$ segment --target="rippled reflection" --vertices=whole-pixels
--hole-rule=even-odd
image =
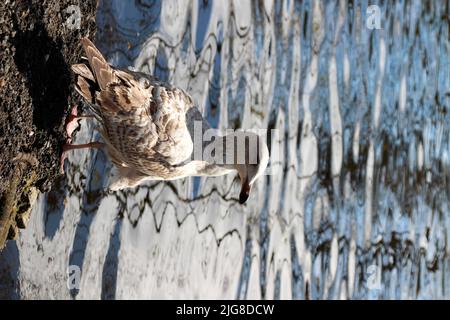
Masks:
[[[449,179],[450,146],[449,115],[449,1],[374,1],[381,9],[381,30],[366,28],[368,1],[132,1],[112,0],[100,2],[98,14],[98,45],[113,64],[123,66],[133,65],[189,91],[212,126],[219,128],[278,128],[282,134],[269,140],[272,151],[280,149],[282,160],[271,164],[273,174],[258,181],[247,206],[239,205],[236,197],[239,188],[237,177],[195,178],[169,182],[151,182],[134,190],[112,194],[103,192],[109,170],[105,154],[82,150],[71,155],[67,179],[39,200],[29,225],[16,244],[10,243],[3,254],[3,276],[11,280],[11,292],[26,298],[272,298],[318,299],[341,298],[450,298]],[[69,265],[79,265],[82,271],[80,289],[68,290],[66,269]],[[76,138],[79,143],[96,137],[93,123],[85,123]]]

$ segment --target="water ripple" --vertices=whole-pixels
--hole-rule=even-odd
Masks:
[[[71,155],[68,179],[61,189],[41,197],[33,213],[30,225],[17,242],[17,248],[10,245],[5,249],[16,252],[10,264],[17,268],[17,249],[19,257],[20,292],[22,297],[71,297],[65,283],[67,265],[77,263],[82,269],[81,287],[73,296],[84,298],[189,298],[399,299],[449,298],[449,228],[450,94],[449,1],[374,1],[380,7],[382,30],[366,28],[368,1],[143,1],[127,2],[111,0],[101,2],[98,13],[98,45],[112,63],[150,72],[189,91],[209,122],[216,128],[252,128],[279,129],[281,135],[268,138],[272,156],[279,150],[282,161],[271,163],[271,175],[259,180],[247,206],[240,206],[235,198],[239,187],[235,177],[185,179],[166,183],[152,182],[133,190],[110,194],[100,192],[110,168],[102,155],[82,152]],[[92,139],[93,124],[83,125],[76,141]],[[59,220],[48,229],[49,212],[60,211]],[[59,195],[64,201],[55,207],[47,203]]]

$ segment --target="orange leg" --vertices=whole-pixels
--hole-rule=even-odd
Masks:
[[[95,117],[92,115],[84,115],[78,116],[77,106],[71,108],[71,113],[67,116],[65,124],[65,128],[67,136],[66,143],[63,147],[63,152],[60,159],[60,173],[64,175],[64,162],[67,157],[67,152],[71,150],[87,148],[100,148],[104,146],[104,144],[100,142],[93,142],[85,144],[71,145],[71,137],[73,133],[79,126],[79,119],[89,119]]]
[[[89,142],[91,143],[81,144],[75,144],[77,145],[69,144],[65,144],[63,147],[63,152],[66,152],[71,150],[89,148],[100,148],[104,146],[104,143],[98,142]]]
[[[71,150],[79,149],[92,148],[96,149],[101,148],[106,144],[99,142],[89,142],[91,143],[81,144],[77,144],[75,145],[66,143],[63,147],[63,152],[60,159],[60,173],[64,175],[64,162],[67,157],[68,152]]]

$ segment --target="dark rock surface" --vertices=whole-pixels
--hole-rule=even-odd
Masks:
[[[98,0],[31,0],[11,1],[7,0],[0,3],[0,142],[1,149],[0,166],[0,249],[4,246],[6,238],[15,238],[18,228],[25,227],[30,208],[30,204],[39,192],[47,191],[58,176],[61,148],[66,138],[64,128],[65,119],[71,106],[79,104],[80,98],[73,89],[70,64],[79,61],[81,57],[79,39],[86,36],[93,39],[95,34],[95,14]]]

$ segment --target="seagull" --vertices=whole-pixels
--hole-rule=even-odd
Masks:
[[[135,187],[147,180],[172,180],[195,176],[219,176],[237,172],[241,182],[241,190],[239,196],[239,203],[244,204],[249,197],[250,191],[257,178],[263,175],[269,162],[269,153],[267,145],[257,133],[243,131],[236,131],[222,136],[212,129],[195,104],[191,96],[183,90],[160,80],[154,76],[145,73],[116,68],[110,65],[92,42],[87,38],[82,38],[81,43],[86,56],[85,63],[73,64],[71,68],[76,77],[75,89],[84,98],[93,114],[79,117],[75,106],[72,110],[66,122],[66,128],[69,139],[63,147],[62,167],[68,151],[76,149],[91,148],[104,149],[113,165],[108,188],[113,191]],[[71,144],[70,136],[82,118],[95,118],[100,125],[98,129],[104,142],[96,141],[83,144]],[[207,140],[204,136],[212,131],[216,133]]]

